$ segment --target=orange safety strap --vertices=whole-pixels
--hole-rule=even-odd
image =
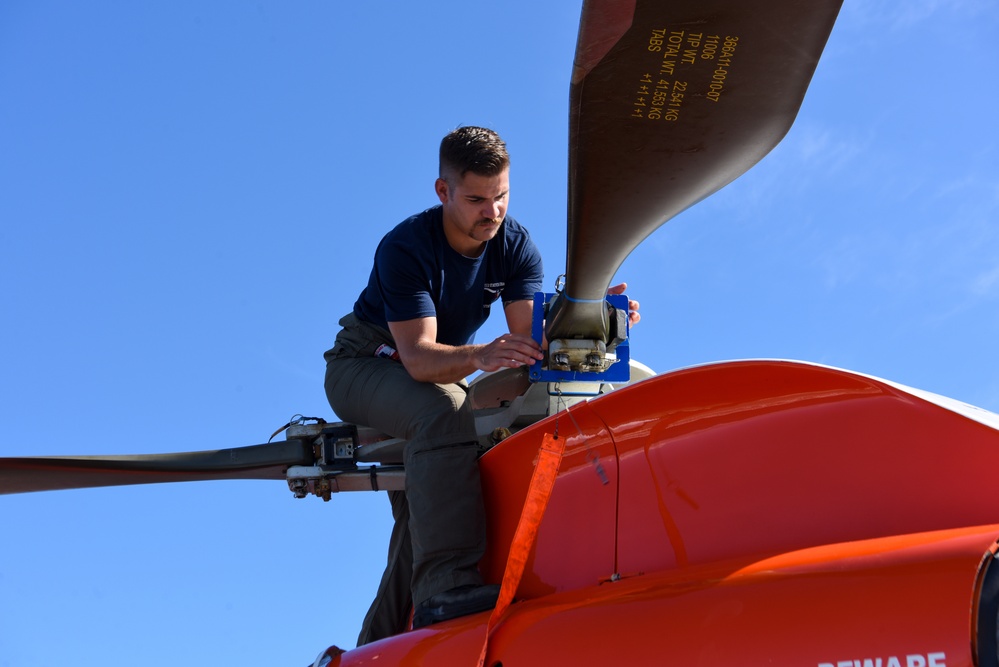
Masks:
[[[565,437],[544,433],[537,463],[530,482],[525,501],[514,535],[505,569],[497,602],[487,622],[485,640],[477,663],[478,667],[484,667],[487,655],[490,636],[498,622],[512,602],[520,582],[553,488],[565,447]]]

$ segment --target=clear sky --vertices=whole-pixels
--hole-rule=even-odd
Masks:
[[[367,278],[375,243],[397,221],[435,203],[436,148],[442,135],[459,124],[491,125],[503,135],[513,156],[511,213],[530,228],[545,257],[547,287],[564,268],[568,82],[581,2],[510,0],[504,3],[175,0],[170,2],[6,0],[0,4],[0,455],[135,453],[204,449],[260,443],[295,413],[333,418],[322,389],[323,353]],[[632,338],[632,355],[658,371],[745,356],[795,358],[863,371],[999,411],[999,79],[989,52],[999,25],[996,0],[847,0],[796,123],[783,143],[744,177],[660,228],[621,268],[644,315]],[[330,643],[351,648],[383,565],[390,524],[388,501],[379,493],[295,500],[281,482],[220,482],[0,496],[0,666],[305,664]],[[499,321],[489,324],[479,340],[502,332]]]

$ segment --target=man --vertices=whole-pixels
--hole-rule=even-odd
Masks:
[[[481,452],[464,380],[471,373],[525,365],[543,357],[541,348],[530,336],[533,294],[541,289],[543,274],[541,257],[525,228],[506,215],[509,197],[509,158],[503,140],[493,131],[478,127],[461,127],[445,136],[440,146],[440,171],[434,187],[441,204],[403,221],[386,235],[377,248],[370,278],[350,314],[340,320],[342,329],[333,348],[327,352],[326,393],[332,408],[342,420],[370,426],[408,441],[404,453],[407,491],[389,493],[395,520],[386,569],[357,641],[359,646],[404,630],[412,605],[414,628],[494,607],[499,587],[485,586],[477,566],[485,550],[485,517],[477,460]],[[501,296],[509,332],[486,344],[473,343],[475,333]]]

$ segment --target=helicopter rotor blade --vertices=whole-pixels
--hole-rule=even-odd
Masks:
[[[305,440],[290,439],[273,443],[226,449],[183,453],[116,456],[0,458],[0,494],[108,486],[229,479],[284,479],[287,467],[312,465],[315,460],[312,444]]]
[[[667,220],[733,181],[764,157],[790,130],[843,0],[736,2],[729,0],[586,0],[583,7],[570,91],[569,199],[565,289],[548,313],[547,340],[567,338],[607,341],[608,325],[604,295],[614,275],[630,252]]]

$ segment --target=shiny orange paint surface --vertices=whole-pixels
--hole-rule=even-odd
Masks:
[[[627,665],[800,665],[850,667],[867,664],[888,667],[894,658],[900,667],[966,667],[974,664],[970,642],[971,602],[979,563],[999,532],[999,524],[983,527],[878,539],[799,551],[760,561],[691,567],[632,577],[584,589],[555,594],[515,604],[492,637],[487,666],[590,664]],[[474,665],[484,638],[486,613],[425,628],[350,651],[339,658],[338,665]]]
[[[515,603],[492,637],[489,665],[610,664],[716,665],[755,664],[873,667],[930,667],[971,665],[976,577],[983,557],[999,535],[999,507],[992,484],[999,467],[999,431],[879,380],[834,369],[790,362],[748,361],[691,368],[653,378],[575,407],[557,417],[558,434],[568,438],[565,459]],[[481,567],[488,581],[499,581],[542,435],[557,428],[554,416],[516,434],[483,457],[481,467],[488,511],[490,550]],[[343,654],[340,664],[474,664],[484,636],[485,614],[412,632]]]
[[[836,369],[792,362],[748,361],[703,366],[658,376],[575,407],[559,418],[560,431],[570,437],[567,453],[539,537],[530,579],[519,592],[524,597],[596,583],[618,573],[626,575],[871,538],[999,522],[999,509],[993,485],[999,466],[999,432],[878,380]],[[483,565],[489,580],[498,580],[542,432],[554,428],[552,417],[502,443],[481,460],[490,524],[490,556]],[[598,454],[609,481],[603,485],[591,461]]]
[[[868,658],[913,655],[942,655],[946,665],[970,665],[969,606],[976,571],[982,555],[999,530],[997,525],[986,531],[941,535],[933,534],[907,540],[881,540],[853,544],[844,549],[819,548],[741,567],[705,567],[626,578],[591,591],[565,595],[562,601],[539,599],[506,622],[492,642],[491,658],[508,666],[520,664],[721,665],[810,665]]]
[[[534,553],[521,582],[519,597],[533,597],[594,584],[614,573],[619,470],[614,445],[605,423],[594,415],[587,404],[581,404],[569,415],[562,413],[557,420],[558,435],[567,439],[558,477],[536,540]],[[499,581],[502,577],[506,556],[517,523],[540,446],[542,433],[555,433],[556,419],[550,418],[503,442],[481,459],[480,466],[486,502],[489,549],[480,566],[487,581]]]

